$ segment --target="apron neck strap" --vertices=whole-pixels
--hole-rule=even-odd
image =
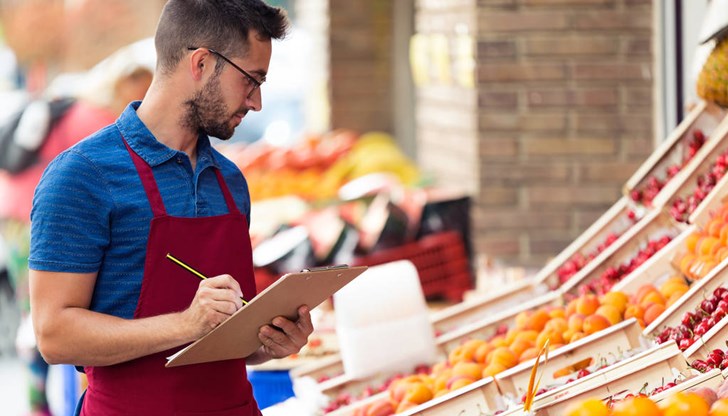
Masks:
[[[219,169],[215,168],[214,171],[215,171],[218,182],[223,194],[230,213],[233,214],[238,214],[240,213],[229,189],[227,186],[222,174]]]
[[[166,216],[166,210],[151,168],[138,154],[131,149],[127,141],[122,135],[123,142],[132,159],[141,180],[151,206],[154,217]]]

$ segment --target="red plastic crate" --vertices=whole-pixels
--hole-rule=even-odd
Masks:
[[[372,266],[400,260],[411,260],[418,272],[425,298],[443,297],[454,302],[462,301],[464,293],[472,288],[472,274],[462,237],[457,231],[447,231],[428,235],[414,242],[393,248],[380,250],[365,256],[356,257],[352,265],[365,265]]]

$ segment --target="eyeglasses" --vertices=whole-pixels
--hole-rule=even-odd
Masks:
[[[220,53],[215,50],[210,48],[206,48],[209,52],[217,56],[225,61],[231,65],[242,74],[246,78],[248,82],[252,87],[246,98],[250,98],[254,93],[266,80],[265,76],[259,81],[249,73],[241,68],[236,64],[232,61]],[[190,51],[194,51],[200,48],[195,47],[188,47],[187,49]]]

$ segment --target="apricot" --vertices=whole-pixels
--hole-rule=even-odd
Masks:
[[[495,362],[494,362],[492,363],[491,363],[483,370],[482,375],[483,378],[490,377],[492,377],[504,371],[510,367],[506,367],[499,363]]]
[[[562,307],[555,307],[548,312],[550,317],[553,318],[565,318],[566,316],[566,312],[564,308]]]
[[[529,318],[531,314],[531,311],[523,311],[519,313],[518,313],[515,318],[515,327],[519,329],[527,329],[527,325],[529,321]]]
[[[724,224],[722,218],[717,218],[713,217],[708,223],[705,228],[707,234],[714,237],[719,238],[721,229]]]
[[[647,325],[649,325],[663,313],[666,309],[664,305],[659,304],[655,303],[657,304],[653,304],[646,309],[644,315],[644,320]]]
[[[587,335],[592,334],[607,328],[611,325],[608,319],[601,315],[595,314],[586,317],[583,326],[583,332]]]
[[[451,373],[453,377],[462,376],[469,377],[475,379],[479,379],[483,369],[483,365],[478,363],[470,362],[459,362],[452,367]]]
[[[678,392],[662,400],[658,405],[664,416],[676,416],[680,415],[703,416],[707,416],[709,413],[709,407],[707,403],[703,398],[696,394],[691,392]]]
[[[367,416],[388,416],[394,414],[396,409],[390,401],[386,399],[382,399],[370,404],[366,409],[364,415]]]
[[[568,324],[568,329],[572,330],[573,332],[577,332],[582,330],[585,317],[585,315],[579,313],[575,313],[569,317]]]
[[[690,288],[685,282],[679,282],[671,281],[667,282],[660,286],[659,290],[665,299],[669,299],[675,292],[680,291],[686,291]]]
[[[576,307],[576,312],[582,314],[586,316],[593,314],[599,306],[599,302],[598,298],[594,295],[590,294],[586,294],[579,297]]]
[[[485,342],[480,346],[478,348],[475,352],[473,356],[473,360],[478,363],[484,363],[487,356],[495,347],[489,343]]]
[[[702,237],[704,235],[700,232],[695,232],[691,233],[685,240],[685,246],[688,252],[691,253],[695,253],[697,249],[697,244]]]
[[[697,250],[696,254],[699,256],[703,255],[704,256],[713,255],[721,246],[720,239],[712,236],[704,236],[697,242]]]
[[[521,340],[527,340],[535,343],[536,340],[539,333],[538,331],[532,330],[524,330],[526,331],[521,331],[516,337],[514,341],[515,342]]]
[[[728,416],[728,399],[719,399],[712,404],[710,411],[709,416]]]
[[[694,281],[691,271],[693,265],[697,258],[694,254],[690,253],[685,253],[681,259],[680,258],[679,267],[680,271],[687,277]]]
[[[625,310],[629,301],[628,295],[622,292],[615,291],[613,292],[609,292],[603,295],[601,301],[602,305],[606,304],[615,306],[618,310],[621,315]]]
[[[721,228],[719,238],[721,242],[721,244],[725,246],[728,245],[728,223],[725,223]]]
[[[479,378],[474,378],[466,376],[454,376],[448,381],[446,386],[448,391],[452,391],[471,384],[481,378],[479,374]]]
[[[510,368],[514,366],[518,363],[518,357],[507,347],[498,347],[490,353],[486,361],[489,365],[494,363],[502,365],[505,368]]]
[[[546,330],[550,330],[555,332],[559,332],[563,333],[564,331],[568,329],[568,324],[565,318],[561,317],[553,318],[547,322],[544,328]]]
[[[538,331],[542,331],[546,324],[551,318],[549,315],[549,313],[542,309],[536,311],[529,317],[528,322],[526,329]]]
[[[643,319],[644,317],[644,309],[642,306],[638,305],[630,304],[632,305],[628,305],[627,309],[625,310],[624,319],[628,319],[633,317],[639,319]]]
[[[582,332],[575,332],[570,338],[568,341],[570,343],[574,342],[585,337],[586,335]]]
[[[640,306],[647,308],[653,304],[659,304],[664,306],[666,304],[666,300],[664,296],[660,292],[655,290],[655,291],[650,292],[645,295],[640,302]]]
[[[568,302],[565,311],[566,317],[568,317],[572,315],[572,314],[576,312],[576,308],[579,298],[575,298]]]
[[[401,413],[405,412],[405,411],[415,407],[419,405],[418,404],[406,401],[400,401],[398,405],[396,410],[395,413]]]
[[[552,344],[557,343],[563,344],[564,340],[561,332],[557,332],[550,330],[543,330],[539,335],[536,341],[536,347],[543,348],[547,340]]]
[[[657,404],[647,397],[643,396],[636,396],[616,402],[613,406],[611,416],[660,416],[661,412]]]
[[[688,290],[687,288],[685,289],[676,291],[672,293],[672,294],[669,298],[666,303],[666,307],[669,307],[680,299]]]
[[[619,310],[615,306],[608,304],[604,304],[598,308],[595,314],[603,316],[609,321],[610,325],[614,325],[622,321],[622,315]]]
[[[509,346],[509,349],[517,356],[515,357],[520,357],[524,351],[535,346],[535,342],[528,340],[518,340]]]
[[[519,359],[519,363],[521,363],[534,358],[538,356],[540,349],[536,347],[533,347],[526,350],[520,355]]]
[[[609,409],[603,401],[595,398],[591,398],[580,402],[575,402],[567,406],[564,415],[567,416],[605,416],[609,415]]]
[[[486,341],[480,340],[475,339],[473,340],[469,340],[453,349],[448,356],[448,360],[451,364],[455,364],[459,362],[467,362],[474,361],[474,357],[475,351]]]
[[[654,292],[659,292],[657,288],[653,285],[648,283],[640,286],[634,296],[633,303],[638,304],[642,304],[642,301],[647,294]]]

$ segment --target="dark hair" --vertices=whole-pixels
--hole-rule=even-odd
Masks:
[[[229,56],[240,56],[241,42],[244,46],[243,51],[247,51],[249,31],[254,30],[259,38],[266,40],[283,38],[288,28],[288,20],[285,10],[270,6],[260,0],[170,0],[166,3],[159,20],[155,37],[155,45],[157,52],[158,69],[163,73],[170,73],[186,53],[188,47],[209,47]]]

